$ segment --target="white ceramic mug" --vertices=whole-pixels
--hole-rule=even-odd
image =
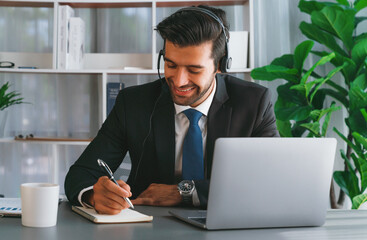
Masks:
[[[59,196],[59,184],[43,183],[25,183],[21,185],[21,196],[22,218],[22,225],[29,227],[48,227],[55,226],[57,221],[57,217]]]

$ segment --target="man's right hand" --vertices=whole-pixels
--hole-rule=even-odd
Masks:
[[[108,214],[113,215],[122,212],[120,211],[129,207],[128,203],[122,197],[131,197],[132,195],[130,190],[130,186],[121,180],[117,181],[120,187],[110,180],[107,176],[104,176],[99,178],[97,182],[93,187],[93,191],[89,191],[83,194],[85,196],[84,198],[87,203],[93,206],[96,211],[101,214]]]

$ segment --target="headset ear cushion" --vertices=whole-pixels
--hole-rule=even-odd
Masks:
[[[159,71],[160,67],[160,61],[162,56],[164,56],[164,51],[162,48],[159,52],[157,63],[157,68]]]
[[[219,64],[219,69],[222,73],[226,73],[227,71],[227,60],[228,60],[226,56],[224,56],[220,59]]]
[[[229,57],[229,52],[228,47],[229,49],[228,42],[226,42],[225,47],[225,55],[220,59],[219,63],[220,71],[223,73],[227,73],[228,71],[231,67],[232,63],[232,59],[233,58]]]
[[[226,62],[226,66],[227,70],[231,68],[232,63],[232,59],[233,58],[229,57]]]
[[[223,73],[227,73],[230,68],[231,68],[232,62],[232,58],[230,57],[225,56],[220,59],[219,68],[219,70]]]

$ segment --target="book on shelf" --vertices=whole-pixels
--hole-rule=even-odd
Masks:
[[[71,17],[69,20],[69,35],[68,33],[69,41],[69,53],[67,57],[66,68],[67,69],[83,69],[84,57],[85,32],[85,24],[83,20],[79,17]]]
[[[108,116],[112,109],[115,103],[115,101],[120,90],[122,90],[124,87],[124,83],[114,82],[110,82],[108,83],[107,84],[107,102],[106,100],[107,106],[107,116]]]
[[[229,55],[232,59],[232,64],[231,69],[242,69],[247,68],[248,50],[248,32],[246,31],[231,31],[230,33],[230,37],[228,45],[229,50],[228,48]]]
[[[68,41],[69,41],[69,21],[72,16],[73,18],[75,14],[73,8],[67,5],[60,5],[58,11],[58,20],[57,27],[58,25],[57,54],[57,68],[60,69],[66,69],[67,56],[69,51]]]

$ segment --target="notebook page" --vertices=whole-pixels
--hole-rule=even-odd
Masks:
[[[119,214],[113,215],[98,214],[94,209],[75,206],[73,206],[72,209],[79,214],[94,222],[99,223],[119,223],[140,222],[149,222],[153,220],[153,217],[141,213],[131,209],[126,209],[122,210]]]

